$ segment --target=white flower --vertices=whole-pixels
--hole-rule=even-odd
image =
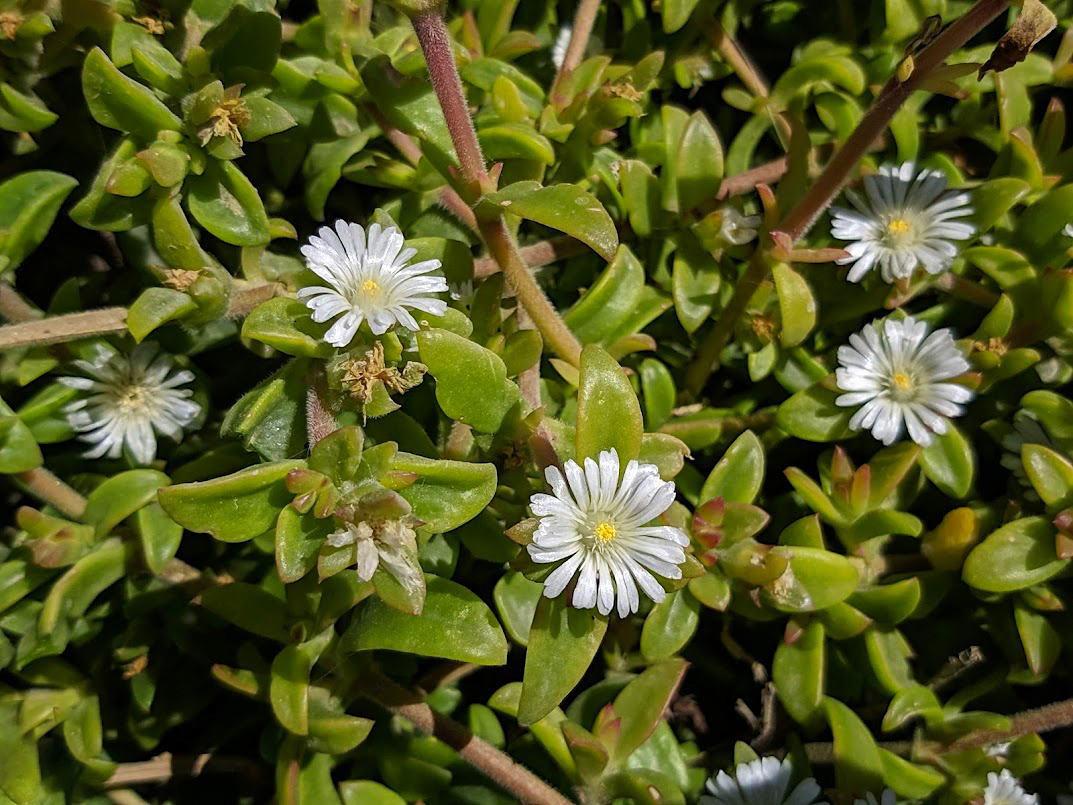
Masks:
[[[984,791],[983,805],[1039,805],[1038,795],[1026,793],[1019,782],[1007,769],[1003,769],[1000,774],[992,772],[987,775],[987,785]]]
[[[897,801],[897,795],[891,788],[885,788],[879,799],[872,793],[868,791],[863,799],[859,798],[855,800],[854,805],[896,805]]]
[[[377,222],[369,226],[367,240],[365,230],[360,225],[339,220],[334,229],[324,227],[301,250],[310,269],[332,287],[313,286],[300,289],[297,294],[312,311],[312,320],[323,322],[344,314],[325,334],[324,341],[336,347],[345,347],[350,344],[364,320],[375,335],[383,334],[397,323],[415,332],[419,325],[407,309],[415,309],[439,316],[445,313],[447,303],[429,295],[449,290],[446,280],[440,275],[424,276],[440,267],[440,261],[435,259],[407,265],[417,251],[411,248],[403,249],[404,237],[394,226],[383,230]]]
[[[565,25],[560,28],[555,41],[552,46],[551,57],[553,63],[557,70],[561,70],[573,31],[572,25]]]
[[[805,778],[787,795],[793,769],[790,759],[780,761],[773,757],[765,757],[736,766],[733,777],[722,771],[706,783],[710,795],[701,796],[700,805],[807,805],[814,802],[821,789],[813,778]]]
[[[721,212],[720,237],[726,242],[733,245],[743,245],[756,238],[761,221],[760,216],[744,216],[732,207],[724,207]]]
[[[832,236],[850,242],[846,249],[850,256],[837,260],[838,264],[853,264],[847,279],[856,283],[878,264],[882,278],[888,283],[911,277],[918,265],[922,265],[929,274],[937,274],[946,270],[957,255],[958,247],[950,241],[968,240],[976,230],[972,224],[957,220],[971,215],[970,196],[967,192],[944,193],[947,178],[939,172],[923,170],[917,175],[914,163],[908,162],[899,167],[883,166],[877,174],[864,177],[867,200],[850,190],[845,193],[857,211],[836,207],[832,208]]]
[[[963,411],[961,405],[972,399],[974,393],[965,387],[946,381],[968,371],[969,364],[955,343],[950,329],[942,329],[928,336],[926,324],[907,317],[903,322],[890,319],[874,322],[849,338],[850,345],[840,347],[837,354],[840,365],[836,372],[837,387],[845,393],[835,399],[838,406],[861,406],[848,423],[854,430],[869,429],[875,438],[889,445],[903,434],[903,421],[913,441],[923,446],[931,444],[933,434],[944,434],[947,429],[947,418],[960,415]]]
[[[371,523],[363,521],[356,524],[348,522],[327,537],[327,543],[333,547],[340,548],[353,545],[358,576],[361,581],[370,581],[379,565],[389,573],[407,590],[424,589],[424,579],[416,558],[418,550],[415,531],[403,520],[397,519]]]
[[[616,449],[599,453],[599,462],[587,457],[583,468],[573,460],[565,462],[565,476],[555,467],[548,467],[545,474],[553,494],[533,494],[530,509],[541,520],[527,551],[536,563],[563,561],[545,580],[544,594],[551,599],[561,594],[575,574],[579,577],[571,601],[576,608],[596,608],[606,616],[616,604],[621,618],[639,609],[638,586],[652,601],[662,601],[666,593],[652,573],[671,579],[681,578],[680,564],[684,561],[688,538],[679,528],[648,524],[668,510],[675,497],[675,484],[659,480],[657,466],[629,460],[620,482],[620,462]]]
[[[82,434],[80,438],[93,446],[83,455],[87,458],[119,458],[125,445],[136,462],[147,465],[154,459],[157,441],[154,431],[180,441],[184,429],[200,414],[200,405],[189,400],[193,391],[176,388],[193,380],[195,375],[189,370],[173,372],[174,364],[169,356],[157,353],[157,345],[147,342],[137,346],[128,357],[109,347],[100,346],[93,361],[77,360],[72,364],[88,377],[60,377],[59,382],[66,386],[91,393],[64,408],[69,425]]]
[[[1071,223],[1066,225],[1062,231],[1065,236],[1073,238],[1073,223]]]

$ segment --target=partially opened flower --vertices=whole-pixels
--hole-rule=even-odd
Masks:
[[[431,295],[448,291],[447,281],[440,275],[429,275],[442,265],[437,258],[407,265],[417,251],[411,248],[403,249],[404,237],[394,226],[384,229],[375,222],[367,231],[360,225],[339,220],[334,229],[324,227],[301,250],[311,270],[331,287],[313,286],[300,289],[297,294],[312,311],[312,319],[317,322],[325,322],[343,314],[325,334],[324,341],[336,347],[345,347],[350,344],[364,320],[377,336],[398,324],[412,330],[418,330],[418,324],[409,311],[418,310],[439,316],[446,312],[446,302]]]
[[[136,347],[128,356],[102,346],[93,361],[77,360],[72,364],[85,376],[70,376],[58,378],[61,384],[89,393],[64,408],[68,423],[81,434],[80,438],[93,446],[83,455],[88,458],[119,458],[125,446],[138,464],[149,464],[155,457],[158,433],[179,441],[183,431],[200,413],[200,405],[190,400],[192,390],[179,388],[195,378],[190,370],[174,371],[174,364],[169,356],[157,353],[157,345],[147,342]]]
[[[582,466],[572,460],[565,463],[565,476],[557,467],[549,467],[544,475],[554,494],[533,494],[530,507],[540,521],[527,552],[538,564],[566,560],[546,578],[544,594],[551,599],[561,594],[574,577],[578,576],[571,603],[577,608],[595,608],[606,616],[615,606],[621,618],[638,610],[640,600],[638,588],[657,603],[665,598],[665,591],[653,574],[670,579],[681,578],[680,564],[684,561],[688,537],[679,528],[652,524],[675,500],[675,484],[660,480],[656,466],[629,461],[620,479],[620,461],[616,449],[599,453],[598,462],[588,457]]]
[[[756,238],[762,219],[758,215],[745,216],[732,207],[727,206],[721,210],[720,231],[720,237],[727,243],[733,245],[743,245]]]
[[[821,789],[813,778],[802,779],[791,791],[789,787],[793,769],[790,759],[779,760],[773,757],[764,757],[736,766],[733,777],[722,770],[707,782],[708,795],[700,797],[700,805],[808,805],[814,802]]]
[[[851,190],[845,191],[855,210],[837,207],[831,208],[833,237],[850,243],[845,247],[850,256],[838,260],[838,264],[853,264],[847,279],[856,283],[877,265],[884,281],[889,283],[910,278],[918,266],[923,266],[928,273],[937,274],[946,270],[957,256],[958,246],[953,242],[967,240],[975,233],[974,225],[963,220],[973,213],[968,192],[946,193],[946,177],[937,171],[923,170],[917,173],[914,163],[908,162],[898,167],[883,166],[877,174],[864,177],[866,200]]]
[[[850,345],[838,348],[837,387],[845,393],[835,399],[838,406],[860,406],[849,422],[851,429],[870,429],[874,437],[888,445],[900,438],[906,428],[912,440],[925,447],[930,444],[934,434],[945,434],[948,418],[959,416],[963,411],[962,405],[973,398],[972,390],[948,381],[969,370],[969,364],[955,343],[950,329],[943,329],[928,335],[926,324],[907,317],[903,322],[890,318],[867,325],[861,332],[850,336]]]
[[[1008,769],[1004,769],[999,773],[990,772],[987,776],[987,785],[984,790],[983,805],[1039,805],[1039,799],[1038,795],[1026,793],[1017,778],[1012,775]]]

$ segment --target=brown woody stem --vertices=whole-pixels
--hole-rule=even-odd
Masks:
[[[1009,0],[979,0],[972,8],[940,34],[914,58],[914,71],[902,82],[895,76],[889,80],[857,126],[801,199],[782,220],[778,229],[788,235],[791,243],[795,243],[808,234],[815,222],[850,178],[855,167],[889,125],[894,116],[914,90],[922,87],[928,78],[948,57],[1011,5]],[[709,332],[687,374],[687,390],[695,396],[699,395],[712,371],[718,367],[719,357],[738,318],[771,269],[767,262],[754,260],[739,280],[731,300],[717,323]]]
[[[30,319],[0,327],[0,351],[24,347],[49,345],[127,331],[127,307],[112,307],[65,315]],[[273,282],[236,289],[232,294],[227,316],[245,316],[261,303],[275,296],[280,287]]]
[[[571,801],[510,757],[468,731],[465,727],[451,719],[432,710],[420,696],[404,688],[382,674],[372,673],[361,685],[362,694],[411,723],[424,732],[437,738],[456,750],[462,758],[523,802],[532,805],[572,805]]]

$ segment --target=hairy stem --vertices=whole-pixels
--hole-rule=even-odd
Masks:
[[[46,503],[50,504],[63,514],[76,520],[80,520],[84,513],[87,499],[43,466],[13,476],[32,496]]]
[[[165,752],[149,760],[130,762],[118,764],[111,777],[102,784],[106,788],[116,788],[153,783],[164,783],[176,778],[197,777],[203,774],[218,773],[238,774],[255,781],[264,781],[267,773],[264,766],[249,758],[237,756],[215,756],[209,753],[193,756],[178,756]]]
[[[746,430],[756,430],[768,428],[774,423],[775,415],[773,407],[742,416],[715,417],[708,419],[703,419],[680,421],[671,420],[660,427],[659,432],[668,434],[680,438],[701,430],[708,432],[715,428],[719,428],[720,438],[727,434],[740,432]]]
[[[934,282],[934,286],[962,299],[989,309],[993,308],[1000,298],[999,294],[979,284],[948,271],[940,275]]]
[[[737,41],[727,32],[719,21],[713,17],[705,21],[704,26],[705,32],[713,44],[748,90],[757,98],[766,99],[770,97],[770,86],[755,64],[748,56]],[[789,122],[784,115],[774,110],[769,110],[784,146],[790,144],[791,130]]]
[[[457,751],[462,758],[523,802],[532,805],[571,805],[572,802],[510,757],[474,735],[457,722],[432,710],[419,695],[407,690],[382,674],[372,673],[361,685],[361,693],[391,712],[409,721],[422,731],[439,739]]]
[[[886,130],[894,116],[913,91],[921,87],[932,72],[941,66],[949,56],[1009,7],[1011,0],[979,0],[974,6],[939,35],[914,58],[914,70],[904,82],[894,76],[889,80],[865,115],[804,196],[784,219],[780,227],[795,243],[807,234],[816,220],[850,178],[853,170],[875,140]]]
[[[972,748],[988,746],[1013,740],[1024,735],[1047,732],[1057,729],[1073,726],[1073,699],[1067,699],[1020,713],[1012,717],[1010,728],[1006,730],[987,730],[971,733],[943,747],[940,751],[944,754]]]
[[[367,109],[377,122],[385,136],[411,165],[416,167],[420,161],[422,154],[420,147],[414,139],[390,123],[375,105],[369,104]],[[442,204],[472,231],[477,232],[477,224],[471,208],[451,186],[445,186],[440,192],[440,199]]]
[[[559,356],[577,367],[580,362],[581,345],[563,321],[531,274],[503,220],[500,216],[492,220],[479,222],[480,230],[491,255],[497,262],[510,285],[550,348]]]
[[[523,262],[530,268],[537,268],[557,261],[564,258],[574,256],[588,251],[587,247],[579,241],[569,236],[561,236],[520,248],[519,255]],[[478,279],[485,278],[500,271],[499,264],[494,257],[483,257],[474,261],[474,277]]]
[[[465,100],[445,24],[437,10],[418,14],[412,21],[428,67],[435,92],[442,108],[460,164],[461,176],[475,198],[494,189],[492,180],[488,175]],[[561,357],[574,365],[579,364],[581,347],[530,273],[501,217],[478,221],[479,230],[489,250],[549,347]]]
[[[447,30],[439,11],[433,10],[416,15],[411,21],[423,52],[436,95],[444,114],[445,119],[459,162],[462,179],[471,192],[473,200],[493,189],[487,172],[483,155],[476,134],[464,94]]]
[[[850,178],[857,164],[887,128],[894,116],[913,91],[921,87],[932,72],[939,68],[949,56],[1000,14],[1010,5],[1010,0],[979,0],[972,8],[952,24],[914,58],[915,68],[904,82],[892,77],[842,146],[834,155],[803,197],[788,213],[778,227],[794,243],[807,235],[814,223]],[[687,374],[687,390],[695,396],[699,395],[712,371],[718,367],[719,357],[738,318],[747,306],[753,294],[767,276],[770,266],[767,262],[754,260],[738,282],[731,300],[717,323],[709,332]]]
[[[306,402],[307,436],[310,449],[323,439],[338,429],[338,425],[327,401],[327,382],[323,369],[317,368],[308,379],[309,385]]]
[[[127,331],[127,307],[112,307],[51,317],[29,319],[0,328],[0,350],[49,345]],[[275,283],[265,283],[237,289],[232,293],[227,316],[245,316],[261,303],[275,296],[281,287]]]
[[[553,98],[558,94],[563,83],[581,62],[590,39],[597,15],[601,4],[601,0],[580,0],[573,22],[569,42],[561,65],[554,80],[551,94]]]
[[[44,315],[26,302],[15,290],[12,286],[5,282],[0,281],[0,315],[10,322],[15,323],[37,319]]]

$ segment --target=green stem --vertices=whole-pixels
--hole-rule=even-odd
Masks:
[[[718,367],[722,350],[739,318],[746,308],[753,295],[767,277],[770,270],[770,266],[766,253],[759,248],[753,255],[745,271],[739,279],[729,303],[703,341],[693,362],[687,370],[686,379],[686,389],[694,397],[698,397],[712,371]]]
[[[974,6],[945,30],[914,58],[914,70],[905,81],[899,81],[897,75],[891,78],[857,126],[801,199],[784,218],[778,228],[795,243],[808,234],[815,222],[850,178],[857,164],[886,129],[895,115],[913,91],[921,87],[927,79],[946,59],[1007,8],[1011,0],[979,0]],[[753,294],[766,277],[770,267],[767,262],[754,260],[738,282],[730,303],[708,335],[687,375],[687,390],[695,396],[699,395],[712,371],[717,368],[721,352],[739,316],[745,309]]]
[[[488,174],[465,99],[446,28],[438,11],[425,11],[411,19],[427,64],[435,92],[440,103],[459,160],[461,176],[465,185],[473,195],[473,199],[494,190],[494,184]],[[499,265],[507,280],[549,347],[562,358],[575,366],[579,364],[581,347],[530,273],[501,216],[490,220],[478,220],[479,229],[491,255]]]
[[[575,366],[580,366],[581,345],[563,321],[531,274],[528,266],[522,258],[502,217],[479,222],[480,231],[491,255],[499,265],[507,280],[549,347],[558,355]]]

